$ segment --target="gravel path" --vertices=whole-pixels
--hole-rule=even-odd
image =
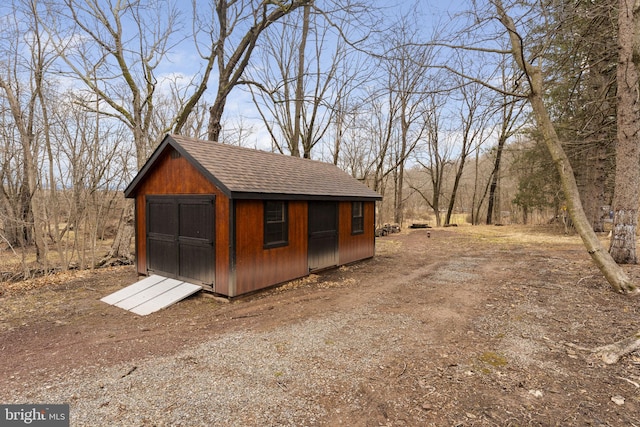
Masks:
[[[120,272],[95,272],[57,287],[30,290],[1,298],[0,302],[0,403],[70,403],[72,426],[411,426],[594,425],[609,426],[640,425],[640,391],[640,355],[631,355],[614,366],[605,366],[583,354],[567,350],[566,342],[594,348],[635,332],[640,301],[621,298],[607,287],[576,241],[555,243],[557,235],[526,245],[503,238],[486,241],[459,232],[439,230],[428,238],[420,231],[381,240],[375,260],[335,270],[227,304],[196,296],[143,318],[98,302],[106,282],[115,288]],[[640,269],[634,266],[633,277],[640,277]]]
[[[257,426],[282,425],[314,425],[332,416],[327,408],[319,404],[324,398],[339,399],[349,408],[359,410],[361,381],[385,369],[385,360],[399,339],[398,333],[416,327],[415,321],[402,315],[382,315],[359,309],[348,313],[338,313],[265,332],[232,333],[169,357],[156,357],[96,370],[77,370],[56,382],[43,384],[24,395],[13,395],[13,402],[66,402],[71,404],[71,415],[74,426],[118,425],[123,426],[153,425],[172,426],[252,425]]]
[[[421,310],[410,316],[405,309],[396,310],[407,296],[396,292],[399,286],[417,295],[424,294],[426,284],[460,284],[476,277],[477,260],[470,262],[442,263],[437,269],[424,265],[377,278],[385,283],[358,283],[348,275],[339,282],[322,282],[319,287],[336,287],[335,291],[344,293],[339,303],[327,312],[274,328],[229,332],[169,356],[153,356],[108,367],[76,369],[64,376],[30,388],[25,393],[13,395],[10,403],[38,402],[71,404],[72,426],[276,426],[329,425],[350,424],[371,406],[384,405],[383,413],[390,411],[402,413],[414,423],[420,421],[425,411],[421,403],[407,395],[387,393],[383,390],[404,375],[407,368],[406,353],[431,344],[429,335],[413,335],[412,331],[424,328],[424,315],[434,315],[434,310]],[[363,425],[377,425],[373,418],[362,421]]]

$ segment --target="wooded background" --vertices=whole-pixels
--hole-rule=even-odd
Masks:
[[[86,268],[131,259],[132,205],[121,193],[167,132],[332,162],[383,195],[377,218],[379,223],[427,222],[435,227],[448,224],[571,223],[558,169],[544,142],[545,137],[530,107],[531,76],[514,59],[508,28],[497,19],[504,9],[517,25],[525,59],[542,70],[545,105],[574,172],[583,209],[593,230],[602,232],[613,217],[617,138],[618,1],[473,2],[449,11],[442,3],[425,1],[397,4],[344,0],[221,0],[189,3],[167,0],[9,0],[0,5],[0,165],[0,236],[5,278],[26,276],[55,269]]]

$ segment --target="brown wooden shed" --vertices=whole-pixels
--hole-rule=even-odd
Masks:
[[[311,272],[373,257],[375,248],[375,201],[381,199],[380,195],[332,164],[168,134],[124,192],[126,197],[135,199],[136,262],[138,275],[157,274],[189,281],[217,294],[233,297],[307,275]]]

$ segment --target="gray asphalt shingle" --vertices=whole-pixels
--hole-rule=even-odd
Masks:
[[[235,195],[239,193],[253,193],[366,198],[381,199],[380,195],[337,167],[333,164],[247,148],[234,146],[176,135],[168,135],[169,143],[174,142],[203,168]]]

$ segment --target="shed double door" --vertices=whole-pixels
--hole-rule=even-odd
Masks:
[[[215,196],[148,196],[146,201],[147,227],[147,268],[149,272],[165,276],[189,281],[193,283],[213,286],[215,274]]]
[[[310,271],[336,266],[338,262],[338,212],[337,203],[333,202],[309,202],[308,207],[308,265]]]

